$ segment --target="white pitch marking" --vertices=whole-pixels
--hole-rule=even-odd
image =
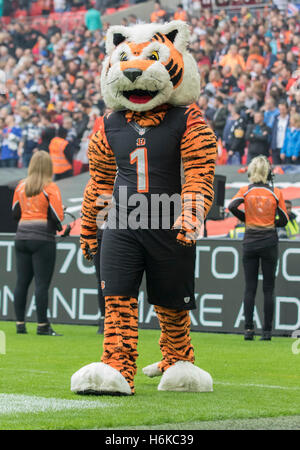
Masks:
[[[282,182],[274,183],[275,187],[278,187],[283,189],[292,187],[295,188],[299,188],[300,186],[300,181],[292,183],[290,182]],[[226,189],[231,188],[241,188],[241,187],[249,185],[249,183],[248,182],[244,182],[236,181],[237,182],[226,183]]]
[[[83,205],[77,205],[79,206],[67,207],[66,212],[73,213],[77,211],[81,210],[82,206]]]
[[[245,383],[238,383],[224,382],[218,381],[220,382],[214,381],[214,384],[224,385],[233,386],[252,387],[263,388],[272,389],[291,390],[296,390],[296,391],[300,390],[300,387],[290,387],[286,386],[268,385],[263,384]]]
[[[37,370],[35,369],[14,369],[16,368],[10,369],[4,368],[0,368],[0,370],[5,370],[7,372],[14,372],[12,373],[20,372],[25,373],[23,372],[35,373],[44,374],[48,374],[53,373],[53,372]]]
[[[100,401],[76,400],[72,400],[53,398],[49,398],[16,394],[0,394],[0,415],[6,415],[24,413],[57,412],[55,411],[70,410],[95,409],[106,408],[116,405],[105,402]]]
[[[68,198],[69,201],[74,203],[77,202],[81,202],[83,201],[83,197],[80,197],[76,198]]]

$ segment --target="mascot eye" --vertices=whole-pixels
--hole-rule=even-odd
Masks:
[[[125,52],[122,52],[120,56],[120,61],[127,61],[128,60],[127,55]]]
[[[149,57],[150,60],[153,60],[158,61],[159,59],[159,55],[157,51],[153,51]]]

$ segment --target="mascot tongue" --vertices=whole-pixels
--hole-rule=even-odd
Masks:
[[[137,94],[133,92],[133,93],[129,95],[129,101],[133,103],[144,104],[148,102],[153,98],[150,94],[146,93],[146,92],[141,95],[137,95]]]

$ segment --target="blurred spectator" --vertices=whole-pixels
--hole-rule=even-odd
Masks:
[[[203,113],[204,117],[209,124],[212,125],[212,122],[216,111],[214,107],[209,106],[209,98],[207,95],[203,94],[204,95],[201,95],[198,101],[198,104],[200,108]]]
[[[51,141],[55,136],[56,134],[56,130],[55,126],[51,122],[50,118],[49,113],[45,112],[43,112],[40,117],[41,135],[41,137],[38,144],[38,149],[40,150],[44,150],[49,152],[49,145]]]
[[[292,202],[289,200],[285,200],[285,204],[287,213],[289,218],[288,222],[284,228],[278,228],[278,234],[280,238],[290,239],[295,240],[299,240],[300,238],[300,228],[298,223],[296,214],[292,212]]]
[[[188,20],[188,16],[186,11],[183,9],[183,5],[182,4],[178,4],[177,9],[174,14],[173,19],[175,20],[179,20],[187,22],[186,21]]]
[[[274,98],[272,97],[267,97],[265,101],[265,104],[263,108],[264,112],[264,121],[266,125],[270,128],[272,129],[275,118],[279,113],[279,109],[276,107],[276,103]]]
[[[53,0],[54,6],[54,10],[55,12],[60,13],[64,12],[66,9],[66,0]]]
[[[50,14],[52,5],[52,1],[50,0],[43,0],[42,5],[42,15],[45,16],[43,15],[48,15]]]
[[[58,131],[57,136],[52,139],[49,146],[49,151],[51,158],[53,166],[54,180],[55,181],[65,178],[71,177],[73,174],[73,149],[70,143],[66,140],[67,134],[67,130],[62,127],[60,127]]]
[[[85,24],[88,30],[90,31],[101,30],[103,27],[101,19],[101,15],[100,11],[96,9],[91,5],[90,5],[85,15]]]
[[[76,147],[78,145],[77,142],[77,132],[74,126],[73,125],[73,120],[71,116],[67,115],[63,120],[63,125],[62,123],[63,128],[67,130],[67,134],[66,137],[67,141],[73,145],[73,147]]]
[[[240,220],[238,220],[238,222],[236,226],[228,232],[227,237],[231,239],[242,239],[244,238],[245,230],[246,230],[245,223]]]
[[[96,126],[97,122],[92,118],[90,118],[87,128],[84,132],[82,137],[80,141],[80,145],[79,150],[74,157],[74,162],[78,173],[88,171],[89,167],[88,154],[88,147],[90,139],[90,138],[94,132],[98,131],[97,124]]]
[[[229,96],[232,92],[233,88],[237,86],[237,81],[235,77],[233,76],[231,66],[225,64],[222,70],[222,76],[221,81],[222,79],[222,84],[220,88],[220,94],[225,96]]]
[[[231,67],[230,68],[233,73],[237,66],[241,66],[242,70],[246,70],[246,66],[245,62],[243,58],[238,52],[238,46],[234,44],[232,44],[229,49],[228,53],[224,55],[220,62],[221,67],[227,66]]]
[[[80,102],[85,98],[86,90],[86,83],[84,78],[82,77],[77,77],[75,80],[74,86],[72,90],[71,91],[72,99],[76,101],[75,102],[79,103]]]
[[[249,55],[246,62],[246,69],[251,71],[252,68],[254,68],[255,63],[261,63],[262,67],[264,67],[265,63],[265,59],[262,55],[262,51],[260,47],[258,45],[254,45],[250,47],[249,51]]]
[[[137,16],[133,14],[130,14],[128,17],[128,26],[131,26],[136,25],[142,22],[137,18]]]
[[[87,113],[85,112],[83,108],[81,109],[76,109],[74,112],[73,116],[74,120],[74,124],[76,129],[78,139],[81,139],[88,125],[89,121],[89,117]]]
[[[300,113],[300,90],[295,92],[294,99],[291,103],[291,111],[292,109],[294,113],[295,112]]]
[[[217,138],[222,138],[225,125],[228,114],[228,111],[224,104],[223,98],[221,96],[217,96],[215,99],[215,108],[216,110],[213,117],[212,122],[212,126]]]
[[[275,118],[272,129],[271,147],[272,151],[272,159],[274,164],[280,164],[281,162],[280,154],[282,149],[285,137],[286,132],[289,122],[288,105],[286,101],[282,101],[278,104],[279,114]]]
[[[38,145],[41,135],[41,127],[39,126],[40,118],[37,114],[33,114],[28,123],[26,124],[22,130],[22,139],[20,143],[18,152],[19,156],[22,156],[23,163],[23,167],[28,167],[32,156],[34,152],[38,150]]]
[[[245,145],[246,141],[245,140],[246,124],[245,120],[241,116],[241,107],[237,105],[233,108],[232,116],[234,120],[230,129],[228,140],[228,164],[235,165],[241,164],[241,160],[245,150]]]
[[[160,1],[156,1],[154,4],[154,9],[150,17],[150,21],[154,23],[155,22],[159,22],[164,20],[166,15],[166,11],[161,7]]]
[[[10,104],[6,95],[7,94],[0,94],[0,111],[1,115],[11,114],[12,113],[12,109],[11,104]]]
[[[271,131],[269,127],[264,123],[264,115],[263,111],[256,111],[254,114],[254,123],[247,126],[246,139],[249,143],[248,147],[247,164],[249,164],[255,156],[263,155],[269,158],[269,146]]]
[[[50,40],[51,39],[53,35],[54,36],[58,34],[61,34],[61,30],[56,23],[54,19],[52,19],[47,23],[49,24],[47,32],[47,36]]]
[[[286,132],[282,149],[281,147],[280,157],[284,164],[288,164],[292,163],[293,164],[300,164],[300,114],[294,113],[290,118],[290,122]]]
[[[15,124],[15,120],[14,115],[7,115],[5,122],[5,127],[2,131],[2,141],[1,154],[0,167],[17,167],[18,161],[18,148],[21,140],[22,134],[22,129]]]
[[[234,106],[232,102],[230,102],[227,104],[228,114],[223,131],[222,138],[222,143],[226,150],[228,150],[229,146],[230,132],[232,125],[234,121],[233,116],[233,112]]]

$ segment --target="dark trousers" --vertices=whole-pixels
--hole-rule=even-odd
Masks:
[[[28,168],[30,161],[33,155],[32,151],[31,153],[24,152],[23,155],[23,167]]]
[[[14,168],[17,167],[18,160],[13,158],[9,158],[11,159],[5,159],[0,161],[0,167]]]
[[[276,149],[272,150],[272,159],[273,165],[281,165],[285,163],[281,160],[280,155],[280,153],[281,149],[277,148],[279,149]]]
[[[98,294],[98,303],[102,318],[103,317],[105,316],[105,299],[103,295],[101,286],[100,265],[100,252],[102,237],[103,231],[99,230],[97,235],[98,245],[98,250],[95,256],[94,257],[94,263],[96,271],[97,282]]]
[[[284,162],[282,163],[287,164],[293,165],[291,164],[299,165],[300,163],[300,157],[296,158],[298,159],[294,161],[293,159],[292,161],[292,157],[286,157]]]
[[[245,320],[245,329],[253,329],[253,316],[258,279],[260,260],[263,276],[264,309],[264,320],[263,331],[271,331],[272,327],[274,308],[274,298],[275,276],[278,253],[278,244],[258,250],[244,250],[243,255],[243,263],[245,278],[244,310]]]
[[[19,322],[24,322],[27,294],[30,285],[33,277],[35,281],[35,297],[37,312],[37,323],[47,323],[48,293],[49,288],[54,271],[56,255],[56,243],[47,241],[35,240],[15,240],[15,246],[16,258],[17,278],[16,287],[14,293],[14,304],[16,319]]]
[[[64,172],[59,174],[55,174],[54,177],[54,181],[58,181],[62,179],[72,177],[73,175],[73,169],[69,169],[71,170],[68,170]]]

